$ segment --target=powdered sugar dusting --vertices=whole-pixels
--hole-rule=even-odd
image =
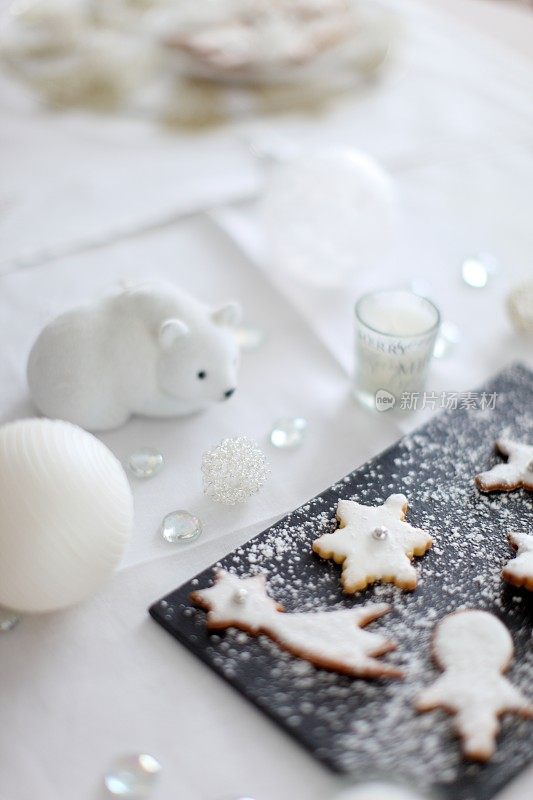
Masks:
[[[495,410],[456,410],[434,418],[428,425],[346,477],[253,540],[226,557],[217,565],[238,576],[266,575],[270,594],[290,612],[334,610],[375,602],[392,604],[392,613],[372,624],[372,629],[397,643],[398,649],[382,660],[402,667],[407,672],[406,680],[370,682],[320,670],[282,651],[267,637],[252,638],[237,629],[209,635],[205,629],[205,613],[190,606],[189,591],[211,585],[212,568],[153,606],[150,612],[185,644],[291,732],[329,766],[345,772],[375,770],[403,774],[422,787],[437,783],[452,800],[487,800],[530,760],[533,747],[533,723],[512,717],[504,718],[497,751],[488,767],[464,763],[449,717],[438,711],[421,715],[412,708],[415,695],[440,675],[431,658],[431,638],[436,623],[452,611],[464,608],[486,609],[502,619],[513,636],[516,656],[508,677],[525,696],[533,700],[533,649],[531,645],[532,594],[504,583],[499,575],[510,554],[507,532],[527,529],[532,519],[532,495],[522,489],[510,494],[483,495],[475,486],[474,476],[502,459],[493,451],[493,440],[502,435],[521,441],[533,441],[533,375],[521,367],[512,367],[484,389],[499,394]],[[340,567],[312,554],[313,540],[336,529],[335,510],[340,498],[370,505],[382,504],[390,493],[404,493],[409,500],[409,523],[431,532],[435,544],[416,565],[419,586],[410,594],[390,585],[376,585],[347,598],[339,586]]]

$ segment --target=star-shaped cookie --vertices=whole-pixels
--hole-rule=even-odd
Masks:
[[[407,590],[413,590],[417,584],[417,573],[410,560],[415,556],[422,556],[432,545],[432,538],[426,531],[414,527],[404,520],[409,505],[404,494],[392,494],[381,506],[373,507],[360,504],[354,501],[340,500],[337,507],[337,518],[340,524],[335,532],[323,535],[313,542],[313,550],[324,559],[331,559],[342,565],[341,582],[346,593],[354,593],[375,582],[390,583]]]
[[[511,545],[517,552],[517,557],[509,561],[502,571],[502,577],[508,582],[518,587],[524,587],[530,591],[533,591],[533,536],[523,533],[509,533],[509,541]]]
[[[499,438],[495,444],[499,452],[508,457],[507,462],[495,465],[491,470],[476,475],[476,483],[479,489],[484,492],[503,491],[511,491],[518,488],[524,488],[533,492],[533,446],[511,440],[507,438]]]

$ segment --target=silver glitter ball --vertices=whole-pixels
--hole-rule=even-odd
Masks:
[[[248,591],[242,587],[237,589],[234,593],[233,598],[234,602],[240,604],[244,604],[248,596]]]
[[[147,479],[156,475],[161,469],[164,462],[163,455],[155,449],[149,448],[143,448],[131,454],[128,460],[128,466],[130,471],[136,478],[143,479]]]
[[[465,258],[461,266],[461,275],[462,279],[468,286],[481,289],[486,286],[491,276],[495,274],[499,271],[499,265],[497,259],[489,253],[481,253],[479,254],[470,256]]]
[[[372,535],[375,540],[381,541],[385,540],[388,536],[389,532],[386,526],[382,525],[377,527],[372,531]]]
[[[293,417],[289,418],[282,418],[276,421],[271,431],[270,438],[272,445],[279,449],[290,449],[295,448],[301,445],[303,441],[307,427],[307,421],[301,417]]]
[[[246,351],[254,351],[260,348],[265,342],[267,338],[266,332],[262,329],[250,326],[240,326],[235,332],[237,342],[241,350]]]
[[[191,541],[197,538],[202,532],[202,524],[198,517],[185,510],[177,510],[166,515],[161,525],[160,531],[163,538],[170,543],[183,543]]]
[[[204,490],[205,495],[219,502],[231,505],[244,502],[259,491],[270,474],[270,469],[265,456],[258,446],[256,442],[244,436],[225,439],[217,446],[204,454],[202,461],[202,467]]]
[[[16,613],[9,610],[0,608],[0,632],[7,632],[13,629],[17,625],[21,618]]]
[[[150,795],[154,788],[161,770],[161,765],[153,756],[146,754],[135,754],[118,758],[111,766],[104,778],[105,785],[109,793],[114,797],[128,798],[126,800],[142,800]]]

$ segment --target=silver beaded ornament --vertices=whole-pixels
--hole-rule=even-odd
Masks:
[[[244,502],[259,491],[270,474],[270,468],[264,454],[258,446],[256,442],[244,436],[225,439],[217,446],[205,453],[202,460],[202,467],[204,490],[205,495],[219,502],[232,505]]]

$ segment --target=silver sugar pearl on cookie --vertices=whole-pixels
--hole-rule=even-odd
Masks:
[[[185,510],[177,510],[166,515],[161,525],[160,532],[163,539],[170,543],[185,543],[196,539],[202,532],[202,524],[198,517]]]
[[[237,589],[236,589],[233,595],[233,599],[235,603],[241,604],[245,603],[248,596],[248,590],[242,587]]]
[[[104,778],[105,785],[110,795],[114,797],[128,798],[126,800],[143,800],[151,794],[154,788],[161,770],[161,765],[152,755],[142,753],[120,757],[114,761]]]
[[[289,418],[283,418],[279,419],[275,422],[270,434],[270,440],[273,446],[279,449],[290,449],[295,448],[301,445],[303,441],[307,427],[307,421],[302,417],[291,417]]]
[[[375,540],[382,541],[387,539],[389,532],[387,526],[381,525],[372,530],[372,535]]]
[[[151,448],[143,448],[131,454],[128,460],[128,467],[130,471],[136,478],[143,479],[148,479],[156,475],[162,468],[164,461],[163,456],[158,450]]]

